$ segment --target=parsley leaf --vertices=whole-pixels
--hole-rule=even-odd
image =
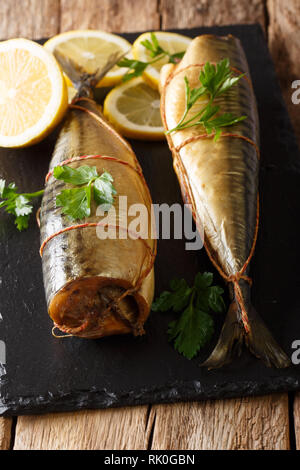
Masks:
[[[174,341],[174,346],[177,351],[182,354],[188,359],[192,359],[199,351],[202,348],[206,345],[213,335],[214,329],[214,325],[212,317],[206,312],[196,309],[190,304],[184,311],[179,319],[170,323],[169,325],[168,332],[169,341]]]
[[[29,198],[22,195],[19,195],[15,200],[15,206],[14,210],[17,216],[21,216],[29,215],[32,211],[33,207],[29,204]]]
[[[43,190],[32,193],[25,193],[23,194],[17,193],[17,188],[15,183],[10,183],[7,187],[5,179],[0,179],[0,208],[4,208],[5,211],[15,217],[15,224],[18,230],[22,231],[28,228],[30,215],[33,210],[33,206],[31,203],[32,200],[41,196],[44,192]]]
[[[86,217],[90,216],[91,210],[91,194],[90,196],[91,189],[90,185],[85,187],[63,190],[56,198],[56,206],[62,208],[62,213],[68,216],[72,220],[80,220]]]
[[[120,67],[128,68],[128,70],[123,76],[122,80],[125,82],[132,79],[132,78],[142,76],[147,66],[155,63],[163,58],[167,58],[169,63],[176,63],[180,61],[185,53],[185,51],[182,51],[172,54],[162,48],[158,41],[157,37],[154,32],[150,32],[150,40],[146,39],[140,42],[149,52],[152,59],[148,62],[141,61],[133,59],[126,58],[126,57],[120,60],[117,65]]]
[[[171,291],[165,291],[153,302],[152,306],[152,310],[156,312],[164,312],[172,309],[176,312],[180,312],[188,303],[192,289],[189,287],[184,279],[178,280],[177,279],[170,282]]]
[[[78,185],[87,184],[94,178],[98,178],[97,168],[84,165],[76,169],[69,166],[58,166],[53,169],[53,174],[56,179],[62,180],[67,183],[70,183],[74,185]]]
[[[224,114],[220,116],[213,119],[204,121],[203,124],[208,134],[212,133],[213,131],[217,132],[219,131],[221,127],[225,127],[233,125],[247,118],[245,117],[247,116],[236,117],[231,113],[224,113]]]
[[[220,106],[213,105],[214,99],[225,93],[239,81],[245,74],[241,74],[237,76],[232,75],[229,59],[227,58],[215,65],[208,62],[205,64],[203,69],[200,73],[199,80],[202,86],[191,89],[187,76],[184,76],[186,101],[185,110],[178,124],[172,129],[165,132],[168,134],[183,129],[200,125],[204,127],[208,135],[213,133],[215,134],[214,141],[218,140],[222,132],[222,128],[233,125],[247,118],[247,116],[235,116],[231,113],[216,114],[220,112]],[[195,114],[190,118],[186,117],[188,113],[202,95],[207,95],[209,100],[207,104],[202,110]]]
[[[128,71],[123,75],[122,80],[125,82],[130,80],[133,78],[141,76],[148,65],[148,62],[145,62],[137,60],[132,60],[127,58],[123,58],[122,60],[118,62],[117,66],[128,68]]]
[[[153,58],[165,53],[164,49],[160,46],[156,36],[155,33],[152,32],[150,33],[151,41],[147,39],[143,41],[141,41],[141,43],[146,49],[150,51],[150,56]]]
[[[25,230],[28,228],[29,224],[29,215],[24,215],[26,216],[19,216],[15,218],[15,224],[18,230],[21,231]]]
[[[96,179],[94,183],[94,198],[97,204],[102,205],[108,206],[108,208],[112,205],[114,201],[114,197],[117,193],[113,185],[113,179],[109,172],[104,172],[101,176]]]
[[[105,204],[105,211],[108,211],[111,206],[114,202],[114,197],[117,193],[113,185],[113,178],[110,173],[104,172],[99,177],[97,167],[90,167],[84,165],[76,169],[66,166],[59,166],[54,168],[53,174],[56,179],[72,184],[77,187],[70,189],[63,190],[56,198],[56,206],[61,208],[63,214],[67,215],[71,221],[80,220],[90,216],[91,212],[91,206],[92,196],[97,204]]]
[[[104,172],[99,177],[97,167],[92,167],[84,165],[76,169],[66,166],[58,166],[53,169],[53,175],[57,179],[78,187],[62,190],[56,197],[56,206],[61,208],[62,213],[69,217],[71,221],[81,220],[91,215],[91,201],[93,196],[96,203],[101,204],[105,204],[105,211],[108,211],[111,206],[114,202],[114,197],[117,193],[113,185],[113,178],[108,172]],[[0,209],[3,208],[6,212],[15,216],[15,223],[19,232],[28,228],[30,215],[33,210],[32,199],[41,197],[45,190],[29,193],[18,194],[15,183],[11,183],[7,186],[4,179],[0,179]]]
[[[214,331],[214,323],[210,313],[211,311],[220,312],[224,311],[225,305],[222,295],[224,292],[221,287],[212,285],[213,281],[213,274],[205,272],[196,274],[193,286],[191,288],[184,279],[176,279],[170,282],[170,291],[165,291],[152,303],[152,310],[156,312],[164,312],[170,310],[178,313],[182,312],[178,319],[169,323],[168,330],[168,337],[169,341],[174,343],[174,348],[188,359],[192,359],[198,352],[203,347],[210,341]]]
[[[164,57],[167,57],[169,63],[176,63],[180,60],[181,60],[185,53],[185,51],[181,51],[173,54],[162,48],[154,32],[150,33],[151,40],[145,39],[147,40],[142,41],[141,43],[146,49],[150,51],[150,56],[153,58],[159,58],[156,60],[159,60]]]

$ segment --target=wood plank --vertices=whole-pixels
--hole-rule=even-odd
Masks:
[[[0,418],[0,450],[7,450],[10,448],[11,436],[12,419],[10,418]]]
[[[300,37],[299,33],[300,17],[300,4],[299,0],[290,0],[287,2],[283,2],[280,0],[268,0],[269,24],[269,46],[272,53],[277,69],[285,73],[282,73],[282,80],[286,79],[288,82],[292,76],[299,79],[300,66],[299,62],[300,46]]]
[[[265,14],[264,0],[224,0],[220,1],[202,0],[200,3],[199,0],[161,0],[160,5],[160,12],[162,16],[162,29],[179,28],[188,28],[199,26],[206,26],[227,24],[240,23],[252,23],[259,22],[265,30],[266,19]]]
[[[147,448],[149,434],[148,421],[148,406],[138,406],[136,407],[104,410],[98,411],[85,411],[74,413],[51,414],[42,416],[24,416],[18,418],[14,448],[16,450],[34,449],[39,450],[126,450],[134,449],[143,450]]]
[[[300,116],[299,109],[300,105],[293,104],[291,98],[294,91],[291,87],[292,81],[300,79],[300,64],[299,60],[300,50],[300,37],[299,33],[300,23],[300,4],[299,0],[289,0],[287,3],[280,0],[268,0],[269,21],[269,45],[280,81],[284,96],[298,139],[299,146],[300,144]]]
[[[146,1],[142,0],[128,0],[124,1],[112,0],[61,0],[61,31],[65,31],[71,29],[97,28],[115,32],[128,31],[142,31],[146,29],[159,29],[159,15],[157,7],[157,0]]]
[[[177,405],[153,406],[149,420],[155,422],[152,445],[152,449],[160,450],[164,449],[177,450],[194,450],[198,449],[203,450],[256,450],[260,449],[285,450],[289,449],[289,430],[288,401],[287,394],[282,394],[270,396],[213,401],[209,401],[201,403],[189,403]]]
[[[5,38],[18,37],[37,38],[46,37],[57,34],[59,25],[60,0],[6,0],[0,2],[0,38],[5,39]]]
[[[294,404],[294,428],[295,434],[296,446],[297,450],[300,450],[300,393],[297,393],[295,397]]]

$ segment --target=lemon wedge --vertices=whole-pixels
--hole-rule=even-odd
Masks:
[[[131,50],[131,44],[122,37],[99,30],[76,30],[59,34],[47,41],[43,46],[52,53],[57,50],[62,54],[70,58],[88,73],[94,73],[97,69],[101,70],[105,66],[110,55],[117,52],[125,53]],[[127,69],[116,66],[107,73],[107,75],[99,82],[98,87],[108,87],[113,86],[119,83]],[[70,78],[66,77],[68,86],[72,85],[69,79]]]
[[[12,39],[0,43],[0,147],[24,147],[36,143],[44,138],[62,119],[68,104],[67,88],[60,68],[53,56],[41,46],[34,42],[26,39]]]
[[[191,38],[178,34],[167,32],[158,31],[154,33],[160,46],[166,51],[171,54],[182,52],[186,50],[191,41]],[[132,47],[132,52],[134,59],[141,61],[148,62],[154,61],[150,53],[150,51],[141,43],[146,40],[151,41],[151,32],[147,32],[139,36],[134,43]],[[148,83],[155,88],[159,88],[159,80],[161,67],[168,62],[168,57],[164,57],[151,65],[148,65],[144,72],[143,76]]]
[[[143,79],[139,77],[126,82],[110,91],[104,102],[104,114],[107,118],[121,134],[127,137],[142,140],[160,140],[164,139],[164,131],[160,114],[160,97],[159,93],[147,84]]]

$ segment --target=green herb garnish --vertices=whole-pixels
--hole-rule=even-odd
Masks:
[[[90,215],[91,211],[91,202],[93,197],[97,205],[102,205],[104,211],[108,211],[114,202],[114,198],[116,191],[113,185],[113,178],[108,172],[104,172],[99,176],[96,167],[82,166],[77,169],[72,168],[68,166],[58,166],[53,169],[53,174],[56,179],[72,184],[77,187],[70,189],[63,190],[56,198],[56,206],[62,208],[62,213],[66,215],[72,220],[81,220]],[[15,223],[19,232],[28,228],[29,218],[33,209],[32,200],[41,196],[44,194],[44,189],[33,193],[17,193],[17,188],[15,183],[10,183],[7,187],[4,179],[0,179],[0,209],[4,208],[6,212],[15,216]]]
[[[4,208],[7,213],[12,214],[15,218],[15,224],[18,230],[22,231],[28,228],[30,214],[32,213],[33,207],[31,203],[32,200],[41,196],[44,192],[44,190],[39,191],[32,193],[17,193],[17,188],[14,182],[6,186],[6,183],[4,179],[0,179],[0,209]]]
[[[120,60],[121,61],[117,63],[118,67],[125,67],[129,70],[124,74],[122,78],[123,82],[126,82],[131,79],[143,75],[144,71],[148,66],[150,62],[144,62],[140,60],[128,59],[125,56],[124,59]]]
[[[224,291],[221,287],[212,285],[213,281],[213,273],[197,273],[194,284],[191,288],[184,279],[170,281],[170,291],[164,291],[155,301],[152,305],[152,310],[156,312],[164,312],[171,310],[177,313],[182,312],[178,319],[169,323],[168,332],[168,337],[170,342],[174,342],[174,346],[176,350],[187,358],[192,359],[198,352],[202,348],[210,341],[214,331],[214,323],[210,311],[221,313],[224,309],[225,305],[222,295]]]
[[[110,173],[104,171],[100,177],[95,180],[94,185],[94,198],[97,204],[104,205],[107,211],[113,205],[114,201],[114,197],[117,193],[113,185],[113,178]]]
[[[236,117],[231,113],[225,113],[216,115],[220,110],[220,106],[214,105],[214,100],[226,92],[240,80],[246,74],[241,74],[238,76],[232,76],[229,59],[224,59],[216,65],[207,62],[199,76],[201,86],[197,88],[191,89],[188,79],[185,75],[184,79],[185,83],[186,106],[182,117],[176,126],[172,129],[166,131],[166,135],[179,130],[199,125],[203,125],[208,135],[215,133],[215,140],[217,140],[221,134],[223,127],[230,126],[235,124],[247,118],[247,116]],[[188,113],[197,101],[205,94],[208,98],[208,102],[201,111],[188,118]]]
[[[122,59],[122,60],[118,62],[117,66],[128,68],[128,71],[123,75],[122,80],[125,82],[130,80],[133,78],[141,76],[146,68],[151,62],[145,62],[137,60],[125,58]]]
[[[155,34],[154,32],[150,33],[151,41],[147,39],[141,42],[141,43],[146,49],[150,51],[150,56],[153,58],[158,58],[167,57],[169,63],[176,63],[180,60],[181,60],[183,56],[185,53],[185,51],[183,51],[172,54],[167,51],[161,47]]]
[[[96,167],[82,166],[77,169],[72,168],[68,166],[56,166],[53,171],[53,176],[57,179],[78,187],[64,190],[56,197],[56,206],[61,207],[62,213],[66,215],[73,221],[83,219],[90,216],[91,212],[91,202],[93,197],[97,204],[104,205],[105,211],[108,211],[114,202],[114,198],[116,191],[113,185],[113,178],[108,172],[104,172],[99,176]]]
[[[150,33],[151,40],[147,39],[140,43],[150,52],[151,61],[147,62],[132,59],[124,58],[118,62],[117,66],[128,68],[128,71],[124,75],[122,79],[123,81],[127,81],[135,77],[138,77],[142,75],[147,66],[152,64],[162,59],[163,58],[167,58],[169,63],[177,63],[184,55],[185,51],[179,52],[172,54],[167,51],[161,47],[154,32]]]

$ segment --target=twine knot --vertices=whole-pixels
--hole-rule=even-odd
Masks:
[[[239,305],[241,312],[241,317],[243,324],[245,330],[247,334],[250,332],[250,328],[248,316],[245,306],[244,301],[243,295],[240,287],[239,282],[242,279],[249,283],[251,286],[252,284],[252,280],[249,276],[244,275],[242,271],[241,271],[229,276],[227,279],[228,281],[233,283],[235,297]]]

